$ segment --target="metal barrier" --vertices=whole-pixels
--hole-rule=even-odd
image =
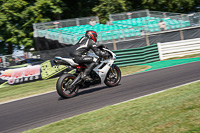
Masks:
[[[0,68],[4,68],[10,66],[11,65],[15,65],[15,58],[10,55],[5,55],[7,56],[0,56]]]
[[[142,47],[129,49],[117,50],[113,51],[117,56],[117,58],[115,62],[118,66],[124,66],[135,65],[147,63],[160,60],[159,58],[158,47],[157,49],[157,44],[151,44],[153,45]]]
[[[125,13],[111,14],[109,16],[111,23],[115,24],[116,25],[121,25],[126,26],[130,28],[141,26],[140,30],[142,30],[146,32],[157,32],[161,31],[160,26],[159,28],[159,23],[162,19],[166,24],[166,30],[172,30],[178,28],[182,28],[194,25],[192,24],[191,23],[188,14],[173,13],[165,12],[151,11],[147,10],[143,10],[141,11],[129,12]]]
[[[139,11],[127,12],[123,13],[109,14],[109,20],[112,21],[123,20],[136,18],[147,17],[147,16],[150,17],[150,13],[149,10],[141,10]]]
[[[198,13],[193,13],[188,15],[190,21],[192,26],[196,26],[200,25],[200,12],[196,12]]]
[[[111,22],[119,20],[130,20],[136,18],[142,18],[142,20],[146,21],[145,17],[149,17],[151,19],[147,20],[146,25],[148,25],[148,21],[154,21],[158,22],[158,18],[165,20],[172,19],[170,20],[175,20],[175,24],[177,19],[180,23],[185,21],[189,21],[190,25],[188,26],[195,26],[200,25],[200,12],[193,13],[189,14],[177,13],[165,12],[155,11],[143,10],[139,10],[141,11],[127,12],[123,13],[111,14],[110,13],[109,18]]]
[[[160,59],[162,60],[174,57],[184,56],[187,55],[200,53],[200,38],[195,38],[197,39],[191,39],[179,41],[176,41],[164,43],[158,43],[159,55]]]
[[[41,55],[34,55],[36,54],[32,55],[34,54],[30,52],[23,52],[25,53],[21,56],[17,56],[11,55],[0,56],[0,68],[5,68],[11,66],[15,66],[17,62],[28,58],[37,58]]]
[[[44,37],[48,39],[57,40],[61,43],[66,44],[75,44],[84,34],[86,30],[94,30],[99,33],[98,39],[100,44],[105,43],[103,44],[109,43],[114,41],[116,42],[130,40],[137,38],[141,38],[142,35],[147,34],[158,32],[162,32],[162,30],[159,26],[159,23],[162,19],[166,24],[166,30],[182,29],[182,28],[200,25],[199,17],[200,13],[190,14],[171,13],[167,12],[163,12],[144,10],[140,10],[142,11],[137,11],[124,13],[110,14],[109,17],[110,21],[109,25],[99,24],[99,20],[97,16],[91,17],[62,20],[52,22],[40,23],[34,24],[34,37]],[[98,23],[94,26],[90,26],[88,23],[92,17]]]
[[[195,26],[200,25],[200,12],[193,13],[189,14],[176,13],[164,12],[153,11],[149,11],[150,16],[153,17],[168,18],[177,20],[188,21],[190,22],[190,26]]]
[[[48,22],[40,23],[34,23],[33,25],[34,33],[34,37],[45,37],[48,33],[47,34],[48,29],[56,29],[66,27],[70,27],[84,25],[88,24],[91,19],[94,19],[98,24],[99,22],[99,18],[96,16],[92,16],[90,17],[75,18],[73,19],[60,20]]]

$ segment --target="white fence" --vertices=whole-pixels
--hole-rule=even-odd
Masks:
[[[164,43],[158,43],[158,48],[159,52],[160,60],[162,60],[174,57],[179,57],[187,55],[195,54],[200,53],[200,38],[194,38],[196,39],[191,39],[179,41],[168,42]]]

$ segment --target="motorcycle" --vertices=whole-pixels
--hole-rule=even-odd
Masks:
[[[56,88],[57,92],[61,97],[65,98],[69,98],[73,97],[78,93],[79,89],[82,89],[90,87],[90,86],[99,84],[104,83],[108,86],[111,87],[117,86],[120,82],[121,78],[121,72],[118,66],[114,64],[114,60],[116,59],[116,55],[111,51],[105,47],[104,46],[100,46],[98,47],[102,52],[106,52],[110,55],[107,57],[99,57],[94,53],[88,53],[87,55],[97,59],[97,64],[95,68],[90,72],[90,77],[93,79],[89,81],[84,80],[81,78],[86,66],[82,65],[80,65],[74,62],[73,58],[69,58],[55,57],[54,63],[57,65],[65,65],[69,66],[76,71],[75,72],[74,74],[68,73],[63,73],[59,78],[57,81]]]

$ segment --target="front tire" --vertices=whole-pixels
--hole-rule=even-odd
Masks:
[[[121,71],[117,65],[115,65],[111,67],[104,82],[107,86],[112,87],[116,86],[120,83],[121,79]]]
[[[73,82],[76,77],[75,75],[69,74],[63,74],[57,81],[56,87],[57,91],[58,94],[63,98],[69,98],[74,97],[78,92],[79,88],[80,87],[75,85],[74,87],[70,88],[70,84]]]

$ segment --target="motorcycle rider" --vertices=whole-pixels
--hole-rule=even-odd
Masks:
[[[91,50],[98,56],[103,57],[105,57],[110,56],[106,53],[103,53],[99,48],[98,49],[96,45],[97,39],[97,33],[95,31],[89,30],[87,32],[86,30],[85,36],[83,36],[72,48],[72,50],[69,55],[73,57],[75,62],[79,64],[83,64],[87,67],[84,72],[82,76],[82,80],[83,79],[87,81],[88,81],[92,80],[89,75],[92,69],[94,68],[97,61],[97,59],[90,56],[85,55]]]

